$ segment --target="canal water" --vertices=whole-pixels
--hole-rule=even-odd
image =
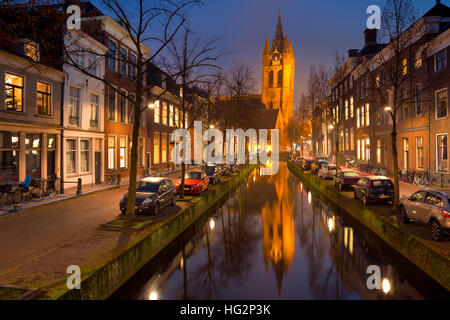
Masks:
[[[447,291],[345,213],[320,200],[318,196],[312,193],[291,173],[283,161],[276,176],[263,176],[257,168],[223,204],[219,209],[205,215],[152,260],[113,295],[110,299],[420,299],[449,297]],[[367,282],[368,277],[367,268],[374,265],[379,266],[381,274],[381,289],[368,289]]]

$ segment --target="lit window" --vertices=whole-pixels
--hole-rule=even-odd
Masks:
[[[408,61],[406,58],[402,60],[402,74],[405,75],[408,73]]]
[[[153,146],[154,162],[156,164],[158,164],[160,161],[160,133],[158,132],[154,132]]]
[[[446,118],[448,113],[448,102],[447,89],[443,89],[436,92],[436,117],[437,119]]]
[[[443,172],[447,172],[448,170],[448,149],[447,138],[447,134],[440,134],[436,136],[437,140],[437,145],[436,143],[437,149],[437,163],[438,171]]]
[[[424,154],[423,137],[416,137],[416,165],[417,169],[423,169],[424,167]]]
[[[81,146],[80,157],[81,161],[80,162],[80,171],[83,172],[89,172],[89,163],[90,155],[89,157],[90,151],[89,140],[81,140],[80,142]]]
[[[51,86],[48,84],[41,82],[37,81],[37,114],[42,115],[50,116],[51,114]]]
[[[160,123],[160,103],[157,99],[154,104],[155,104],[154,111],[154,122],[156,123]]]
[[[115,137],[113,136],[109,136],[108,139],[108,169],[110,170],[115,169]]]
[[[126,155],[127,141],[127,137],[125,136],[121,136],[120,139],[120,159],[119,157],[120,163],[120,168],[123,169],[127,167],[126,164]]]
[[[370,111],[369,104],[366,104],[366,126],[369,126],[370,124]]]
[[[6,110],[14,111],[23,112],[23,91],[24,87],[23,85],[24,81],[23,77],[7,73],[5,73],[5,106]]]

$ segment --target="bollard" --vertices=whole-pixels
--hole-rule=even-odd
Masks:
[[[83,179],[79,178],[78,177],[77,186],[76,194],[81,194],[82,190],[82,180]]]

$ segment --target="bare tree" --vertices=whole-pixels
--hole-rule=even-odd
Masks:
[[[102,55],[85,48],[74,48],[73,43],[66,43],[64,50],[66,58],[65,62],[87,75],[105,83],[109,90],[112,90],[121,97],[128,100],[129,104],[133,106],[132,111],[134,121],[132,131],[132,140],[130,160],[130,170],[127,207],[124,219],[135,219],[135,210],[138,150],[138,140],[142,114],[147,108],[145,101],[145,93],[151,89],[152,85],[144,85],[147,72],[147,64],[155,60],[166,47],[172,43],[177,33],[186,23],[188,10],[201,2],[197,0],[138,1],[131,3],[126,3],[116,0],[102,0],[101,3],[121,25],[126,32],[122,40],[126,39],[132,42],[136,51],[136,59],[132,60],[122,56],[108,54]],[[116,88],[113,83],[94,73],[92,67],[83,65],[75,58],[79,54],[97,55],[97,60],[106,59],[128,64],[134,71],[131,78],[134,87],[133,94],[125,94],[120,88]],[[95,38],[99,36],[92,27],[95,17],[88,17],[83,22],[82,29]],[[145,48],[145,43],[150,43],[154,45],[153,51],[149,52]],[[75,38],[74,42],[80,40]],[[80,33],[81,38],[84,33]]]
[[[217,53],[216,46],[219,38],[215,37],[202,43],[200,38],[192,39],[192,32],[187,26],[180,37],[170,43],[167,49],[167,55],[162,59],[162,63],[171,76],[180,86],[182,92],[181,105],[182,128],[188,130],[193,127],[194,121],[200,118],[205,109],[209,103],[209,99],[200,98],[196,92],[192,92],[193,87],[199,87],[206,84],[213,74],[212,69],[221,69],[217,64],[218,59],[226,53]],[[182,171],[180,189],[180,198],[184,199],[184,188],[186,164],[183,160],[181,164]]]
[[[254,87],[254,74],[252,68],[239,62],[234,62],[233,67],[229,70],[226,82],[231,99],[236,101],[239,104],[243,95],[250,94]]]
[[[399,169],[398,160],[397,137],[398,114],[399,110],[403,104],[408,98],[402,90],[405,82],[412,77],[413,69],[408,67],[408,58],[410,55],[408,48],[419,31],[412,25],[415,21],[415,9],[412,0],[387,0],[384,8],[382,17],[383,31],[382,37],[389,42],[387,46],[370,60],[365,63],[366,70],[374,85],[374,88],[382,105],[387,106],[385,109],[389,114],[392,120],[391,141],[393,158],[394,178],[394,210],[398,210],[400,197],[399,182]]]

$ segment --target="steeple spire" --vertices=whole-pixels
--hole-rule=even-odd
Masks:
[[[275,39],[279,40],[283,40],[284,39],[283,35],[283,31],[281,17],[281,12],[279,11],[277,27],[276,28],[276,32]]]
[[[265,44],[264,51],[263,55],[269,55],[270,53],[270,48],[269,43],[268,36],[266,36],[266,40]]]

